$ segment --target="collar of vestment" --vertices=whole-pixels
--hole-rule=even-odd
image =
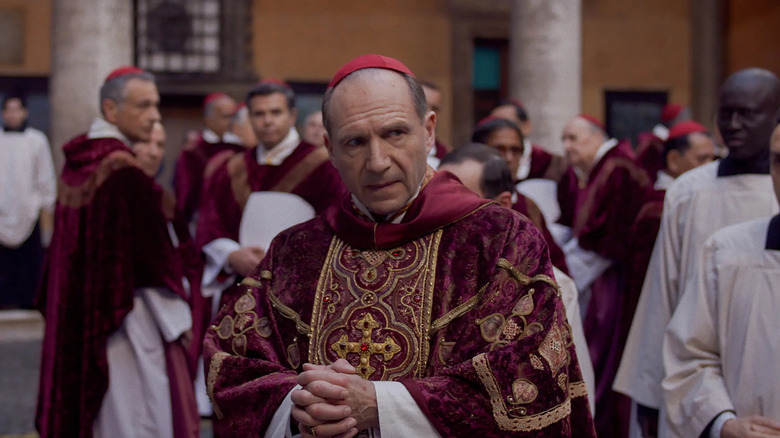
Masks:
[[[667,190],[675,180],[676,179],[663,170],[659,170],[657,173],[657,178],[653,188],[656,190]]]
[[[345,196],[342,201],[333,204],[323,212],[323,217],[338,237],[353,247],[361,249],[389,249],[419,238],[455,222],[488,205],[491,201],[479,197],[461,184],[453,174],[445,172],[435,172],[430,180],[420,191],[418,196],[412,200],[399,223],[387,222],[377,223],[358,213],[355,209],[350,195]]]
[[[370,212],[368,208],[353,194],[351,194],[351,199],[356,210],[356,213],[364,218],[373,222],[387,222],[397,224],[402,222],[408,209],[419,194],[422,189],[432,178],[434,174],[433,170],[430,166],[426,169],[426,173],[421,180],[416,191],[406,204],[406,205],[399,210],[386,215],[380,219]]]
[[[602,160],[608,152],[615,148],[619,143],[616,139],[612,138],[602,144],[598,149],[594,158],[593,165],[591,166],[591,170],[587,173],[580,168],[574,167],[574,171],[580,182],[587,181],[590,177],[597,169]]]
[[[93,121],[86,135],[87,139],[112,138],[119,140],[129,146],[131,143],[123,133],[113,124],[108,122],[102,118],[95,118]]]
[[[717,177],[725,177],[749,174],[769,175],[769,158],[767,154],[766,158],[762,158],[758,160],[746,161],[740,161],[727,156],[719,161]]]
[[[65,183],[73,185],[79,184],[89,177],[104,158],[113,153],[120,151],[126,153],[129,158],[133,156],[132,152],[126,144],[117,138],[111,137],[103,137],[90,139],[87,134],[82,134],[65,144],[62,149],[66,159],[65,166],[62,173],[62,178]]]
[[[775,215],[771,220],[769,224],[767,233],[766,244],[765,248],[768,250],[776,250],[780,251],[780,215]]]
[[[258,145],[256,155],[258,164],[263,165],[279,166],[288,157],[292,154],[300,142],[300,137],[296,129],[292,127],[285,138],[279,144],[268,150],[262,143]]]
[[[661,140],[664,141],[668,138],[669,134],[669,129],[663,125],[661,124],[656,124],[652,130],[653,135],[654,135]]]
[[[241,144],[240,138],[231,132],[227,132],[221,137],[212,130],[206,128],[201,132],[201,136],[204,142],[211,144],[224,143],[237,144]]]
[[[521,181],[527,179],[531,171],[532,153],[533,146],[529,139],[523,139],[523,151],[521,156],[519,160],[519,164],[515,179]]]

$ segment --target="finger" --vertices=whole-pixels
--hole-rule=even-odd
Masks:
[[[754,416],[749,419],[752,424],[777,431],[780,431],[780,422],[770,418],[766,417],[758,416]]]
[[[331,422],[314,425],[315,436],[321,437],[325,436],[330,437],[346,433],[352,429],[354,429],[357,423],[355,419],[351,417],[347,417],[337,422]],[[306,431],[305,425],[301,430]]]
[[[327,403],[315,403],[304,408],[305,411],[318,423],[337,421],[341,420],[347,417],[351,414],[351,409],[345,405],[335,405]]]
[[[299,406],[293,405],[291,411],[291,415],[294,420],[300,423],[308,425],[315,425],[320,423],[314,419],[306,410]]]
[[[332,384],[344,387],[350,382],[350,378],[353,376],[335,372],[329,369],[322,370],[318,368],[317,370],[305,371],[298,375],[298,384],[303,387],[315,381],[323,381],[332,383]]]
[[[328,381],[318,380],[303,386],[303,388],[310,392],[315,396],[328,400],[335,401],[345,400],[349,395],[348,390],[342,386]]]
[[[358,434],[358,430],[357,428],[353,428],[344,433],[336,435],[331,438],[351,438]]]
[[[306,364],[303,364],[303,370],[305,371],[320,370],[324,371],[328,370],[328,366],[324,365],[320,365],[308,363],[304,363]]]
[[[320,397],[315,396],[310,392],[306,390],[302,389],[298,389],[291,393],[291,400],[294,404],[303,408],[309,405],[316,403],[326,403],[327,401]]]
[[[349,363],[346,359],[339,359],[334,362],[331,366],[334,371],[347,374],[356,374],[356,368]]]

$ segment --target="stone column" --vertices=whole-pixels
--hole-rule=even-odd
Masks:
[[[726,3],[721,0],[692,0],[691,5],[691,31],[692,91],[691,108],[695,119],[715,129],[714,119],[718,103],[718,94],[721,83],[725,78],[724,35],[726,11]]]
[[[581,61],[582,43],[581,0],[513,0],[510,36],[510,95],[521,100],[528,111],[532,125],[531,140],[553,152],[562,153],[560,137],[561,131],[568,119],[580,112],[581,100]]]
[[[104,78],[112,70],[121,65],[131,64],[133,60],[133,2],[125,0],[57,0],[52,2],[52,56],[50,85],[51,115],[51,142],[58,168],[62,168],[63,160],[61,146],[72,137],[87,130],[93,118],[99,115],[98,92]]]

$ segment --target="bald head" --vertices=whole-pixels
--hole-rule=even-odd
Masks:
[[[565,153],[570,163],[585,172],[589,172],[594,163],[597,152],[599,148],[607,139],[606,133],[598,126],[592,122],[582,117],[578,116],[570,120],[563,129],[562,138]]]
[[[230,96],[222,95],[209,102],[204,106],[204,122],[206,127],[221,137],[231,129],[232,118],[236,110],[236,102]]]
[[[751,68],[738,71],[730,76],[721,88],[719,96],[719,104],[717,116],[717,124],[725,145],[729,150],[729,158],[740,161],[749,162],[765,159],[768,154],[769,138],[780,117],[780,80],[770,71],[757,68]]]

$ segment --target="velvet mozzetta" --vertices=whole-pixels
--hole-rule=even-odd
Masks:
[[[585,390],[544,240],[537,229],[523,216],[471,194],[448,173],[440,172],[430,180],[410,206],[400,224],[372,223],[359,217],[348,199],[327,209],[323,215],[279,234],[262,263],[228,298],[205,339],[204,353],[208,369],[207,386],[216,410],[215,432],[222,436],[261,436],[305,362],[330,364],[342,356],[356,366],[359,374],[371,380],[401,381],[441,436],[595,436]]]
[[[66,163],[59,185],[54,233],[45,264],[38,305],[46,320],[36,423],[41,437],[89,437],[108,385],[107,338],[121,326],[132,305],[135,290],[144,287],[164,287],[184,297],[181,266],[168,234],[167,219],[162,207],[162,192],[136,165],[130,149],[119,140],[108,138],[90,140],[81,135],[63,147]]]
[[[257,149],[253,148],[244,152],[233,154],[227,151],[215,156],[208,166],[198,221],[196,244],[200,247],[218,238],[228,238],[238,242],[239,225],[244,207],[250,194],[257,191],[275,191],[292,193],[300,196],[315,208],[318,214],[334,201],[341,198],[345,190],[337,171],[331,164],[326,150],[303,142],[279,166],[259,165],[256,158]]]
[[[243,146],[226,142],[212,143],[205,142],[201,133],[196,142],[182,151],[176,164],[176,169],[174,179],[174,188],[176,196],[177,210],[188,223],[197,210],[200,202],[203,177],[208,161],[217,154],[227,151],[236,152],[244,150]]]

